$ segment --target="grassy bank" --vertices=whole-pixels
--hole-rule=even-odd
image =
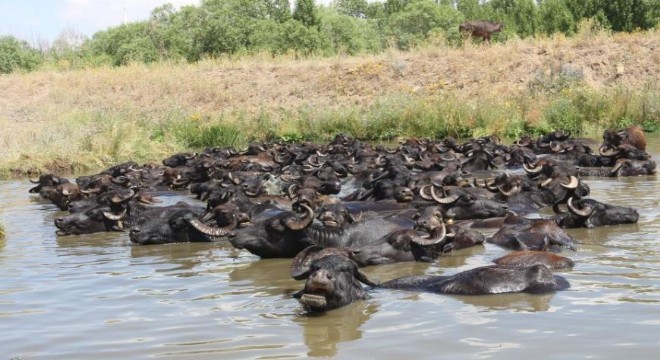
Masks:
[[[660,121],[660,57],[654,49],[660,48],[660,35],[653,31],[633,34],[581,34],[573,38],[530,39],[486,46],[468,44],[460,49],[438,46],[405,53],[392,51],[376,56],[302,60],[264,57],[207,60],[197,64],[173,64],[141,65],[80,71],[51,71],[0,76],[0,128],[0,176],[5,178],[49,171],[64,173],[96,169],[127,160],[156,162],[175,152],[214,146],[230,145],[240,148],[252,140],[327,141],[341,131],[362,139],[385,140],[401,136],[440,137],[448,135],[463,137],[496,134],[512,137],[525,133],[539,133],[554,129],[570,130],[574,134],[597,136],[605,129],[640,123],[649,130],[656,130]]]

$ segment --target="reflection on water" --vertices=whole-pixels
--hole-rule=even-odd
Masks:
[[[545,294],[541,295],[525,294],[496,294],[498,295],[478,296],[455,296],[455,298],[466,304],[474,306],[481,307],[491,310],[504,310],[527,311],[546,311],[550,309],[550,302],[555,294]]]
[[[376,302],[372,301],[360,301],[358,302],[325,314],[317,315],[304,314],[294,318],[294,322],[302,326],[303,340],[309,349],[308,356],[313,357],[328,357],[337,355],[337,343],[353,341],[362,338],[362,327],[372,315],[378,311],[378,306]]]
[[[370,298],[320,316],[306,315],[291,294],[302,288],[303,282],[289,278],[289,259],[261,260],[245,251],[235,250],[227,242],[174,244],[159,246],[132,246],[125,232],[56,237],[53,219],[62,214],[54,206],[26,192],[32,185],[26,181],[0,182],[0,218],[8,234],[0,246],[0,347],[5,358],[65,359],[98,357],[108,359],[165,356],[176,358],[214,358],[365,357],[387,359],[445,357],[475,359],[498,357],[523,360],[540,354],[562,358],[655,358],[658,346],[658,314],[660,310],[660,183],[656,176],[615,179],[587,179],[594,199],[639,209],[639,224],[589,229],[569,229],[569,233],[579,241],[578,251],[561,253],[575,260],[575,269],[559,273],[571,282],[570,290],[547,295],[509,294],[486,296],[453,296],[379,289],[369,291]],[[364,268],[365,273],[374,281],[386,281],[399,276],[419,274],[448,275],[490,263],[507,251],[487,244],[447,254],[433,263],[402,263]],[[654,154],[660,153],[660,135],[649,140]],[[166,204],[178,202],[182,197],[167,197]]]

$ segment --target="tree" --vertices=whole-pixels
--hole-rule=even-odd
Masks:
[[[258,21],[268,19],[268,13],[265,1],[243,0],[203,0],[200,10],[200,18],[195,36],[195,40],[200,48],[202,54],[215,55],[226,53],[234,53],[240,49],[247,49],[251,48],[250,40],[255,29]]]
[[[524,37],[532,36],[536,33],[537,27],[537,7],[534,0],[493,0],[485,5],[492,7],[498,20],[503,20],[507,29],[513,29],[519,36]]]
[[[0,37],[0,73],[10,73],[20,69],[30,71],[35,69],[43,62],[43,58],[42,54],[28,45],[27,42],[19,40],[11,36]]]
[[[374,53],[381,50],[381,46],[380,37],[374,20],[358,18],[343,14],[334,9],[324,9],[320,14],[321,23],[320,34],[327,44],[331,53],[335,53],[356,54],[365,52]]]
[[[265,0],[268,14],[271,19],[281,23],[285,22],[290,19],[292,15],[289,0]]]
[[[314,3],[314,0],[297,0],[295,9],[293,13],[293,19],[297,20],[307,27],[318,27],[320,24],[317,13],[317,10]]]
[[[656,25],[658,20],[657,16],[659,11],[660,1],[656,0],[596,0],[596,8],[602,10],[611,25],[613,31],[632,31],[636,29],[649,29]]]
[[[92,47],[94,55],[107,55],[111,57],[113,65],[124,65],[133,62],[154,62],[162,58],[151,37],[149,31],[150,26],[148,21],[143,21],[124,24],[95,34],[92,39]]]
[[[464,15],[466,20],[490,20],[494,18],[494,15],[491,7],[483,6],[479,0],[456,0],[456,9]]]
[[[305,55],[309,55],[318,50],[321,44],[321,39],[318,32],[315,27],[309,27],[304,25],[300,21],[294,20],[289,20],[280,28],[278,52],[281,53],[285,53],[290,50],[294,50],[296,54]]]
[[[549,35],[556,32],[560,32],[569,35],[574,34],[576,25],[573,15],[567,5],[565,0],[544,0],[539,7],[539,15],[540,17],[539,26],[542,31]]]
[[[389,16],[393,14],[397,13],[401,11],[410,4],[419,0],[386,0],[384,4],[384,9],[386,14]]]
[[[333,7],[336,8],[339,13],[342,14],[354,17],[362,18],[366,17],[368,6],[367,0],[335,0],[333,3]]]
[[[389,24],[390,34],[396,38],[398,46],[403,49],[407,49],[426,40],[432,31],[440,29],[445,32],[452,30],[458,32],[457,27],[464,19],[463,15],[459,12],[451,7],[446,5],[437,5],[431,0],[412,2],[403,9],[389,18]]]

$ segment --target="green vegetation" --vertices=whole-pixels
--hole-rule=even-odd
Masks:
[[[1,222],[0,225],[0,241],[3,241],[5,238],[5,231],[4,226]]]
[[[0,178],[49,171],[61,173],[93,170],[126,161],[157,162],[174,152],[196,150],[218,146],[232,146],[239,149],[254,141],[270,140],[296,142],[306,140],[325,143],[340,133],[347,133],[364,140],[392,140],[398,137],[422,137],[439,138],[447,136],[464,137],[498,134],[512,139],[525,133],[536,135],[556,129],[569,129],[572,133],[599,137],[604,129],[619,128],[633,124],[643,124],[647,130],[658,130],[660,114],[657,105],[660,101],[658,94],[647,89],[636,91],[620,88],[597,91],[579,86],[568,86],[555,93],[521,94],[503,98],[495,94],[476,103],[469,103],[454,94],[426,97],[402,95],[379,98],[369,106],[348,106],[337,109],[313,109],[303,106],[285,111],[278,116],[265,111],[260,114],[235,113],[215,116],[176,112],[149,114],[138,113],[114,115],[101,111],[86,113],[72,113],[55,125],[56,132],[44,132],[28,141],[36,149],[20,148],[21,155],[13,161],[0,162]]]
[[[30,71],[43,66],[64,70],[96,67],[104,65],[118,66],[138,62],[178,61],[195,62],[208,58],[266,53],[273,56],[292,53],[298,56],[331,56],[381,53],[393,46],[404,51],[441,40],[454,47],[463,43],[457,27],[464,20],[484,19],[504,22],[505,29],[493,37],[495,41],[560,33],[570,36],[576,33],[581,21],[589,19],[600,28],[618,32],[654,29],[660,17],[660,0],[542,0],[387,0],[383,2],[368,2],[364,0],[334,0],[330,6],[319,6],[312,0],[204,0],[197,6],[185,6],[178,10],[169,4],[154,8],[148,20],[129,23],[98,32],[89,40],[68,29],[50,46],[36,49],[12,37],[0,38],[0,72]]]

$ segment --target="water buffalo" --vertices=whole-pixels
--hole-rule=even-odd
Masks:
[[[614,166],[610,172],[610,176],[614,177],[619,176],[630,176],[651,175],[656,173],[656,162],[652,160],[640,160],[618,159]]]
[[[148,207],[148,203],[142,194],[136,193],[134,189],[123,191],[115,190],[101,194],[95,197],[83,199],[69,204],[70,214],[54,220],[58,235],[78,235],[109,231],[121,231],[125,228],[148,222],[151,218],[156,218],[160,213],[169,209],[177,210],[182,207],[187,208],[188,204],[182,203],[169,207]]]
[[[237,220],[225,228],[217,228],[211,227],[205,224],[200,220],[203,210],[199,208],[190,207],[185,209],[164,209],[157,214],[157,216],[139,227],[134,227],[130,230],[129,237],[131,242],[142,245],[171,243],[180,242],[206,242],[211,241],[213,237],[220,237],[225,236],[237,226]]]
[[[504,203],[492,200],[479,195],[478,193],[474,193],[462,188],[458,188],[454,187],[447,189],[443,187],[437,192],[435,184],[430,187],[431,198],[446,210],[445,215],[450,218],[457,220],[476,219],[480,219],[503,216],[507,214],[508,210],[508,206]]]
[[[89,234],[98,232],[115,231],[121,231],[124,229],[122,220],[125,214],[121,215],[116,215],[112,213],[109,207],[95,207],[85,211],[74,213],[64,217],[59,217],[54,220],[54,224],[57,228],[56,234],[60,236],[69,235],[74,235]]]
[[[269,217],[254,223],[252,226],[236,230],[236,235],[230,239],[231,244],[238,249],[245,249],[254,254],[263,258],[293,258],[301,251],[314,243],[307,238],[306,232],[314,220],[314,211],[304,203],[299,205],[305,212],[301,215],[291,211],[281,210],[277,212],[273,212]]]
[[[355,252],[353,258],[359,266],[365,266],[408,261],[432,261],[445,251],[445,247],[448,243],[446,230],[440,209],[435,207],[427,207],[412,216],[415,221],[415,228],[394,231],[380,238],[367,242],[359,241],[351,247]]]
[[[515,215],[509,214],[504,221],[503,226],[491,237],[486,240],[489,243],[495,244],[508,249],[517,250],[537,250],[541,251],[554,250],[560,250],[563,246],[575,251],[575,244],[573,238],[553,220],[537,219],[529,219]]]
[[[520,292],[539,294],[563,290],[570,286],[567,280],[560,276],[554,275],[547,266],[540,264],[535,266],[521,268],[495,265],[479,267],[449,276],[434,276],[430,275],[402,277],[380,284],[379,288],[408,290],[456,295],[479,295]]]
[[[28,180],[32,183],[37,185],[29,189],[29,193],[38,193],[45,187],[55,187],[62,184],[71,182],[68,179],[60,177],[56,175],[48,173],[50,174],[41,174],[38,180]]]
[[[553,219],[563,228],[573,228],[584,227],[588,228],[613,225],[638,223],[639,213],[633,208],[611,205],[600,202],[593,199],[578,199],[570,198],[567,203],[568,212],[564,212],[556,208],[552,208],[558,213]]]
[[[376,214],[366,215],[362,220],[358,221],[349,213],[344,205],[334,205],[326,207],[317,217],[322,224],[312,224],[314,220],[314,212],[305,202],[297,205],[303,209],[303,214],[299,215],[291,211],[284,211],[244,229],[237,229],[236,236],[230,239],[232,245],[240,249],[245,249],[263,258],[292,258],[309,245],[318,245],[324,247],[353,247],[372,242],[398,230],[414,228],[415,222],[410,214],[381,216]]]
[[[640,150],[646,150],[646,139],[643,130],[640,126],[631,126],[627,128],[618,130],[608,130],[603,133],[603,143],[599,149],[600,155],[608,155],[612,151],[616,151],[619,146],[629,144]]]
[[[48,199],[62,210],[66,210],[71,202],[76,201],[82,199],[83,194],[77,184],[69,183],[63,183],[53,187],[47,186],[42,187],[39,193],[42,197]]]
[[[338,308],[359,300],[366,299],[368,295],[362,283],[377,289],[394,289],[458,295],[480,295],[519,292],[523,292],[539,294],[563,290],[570,286],[567,280],[560,276],[554,275],[544,264],[521,268],[494,265],[476,268],[448,276],[408,276],[394,279],[378,285],[370,280],[359,269],[356,263],[347,257],[339,254],[332,254],[312,261],[307,271],[291,271],[295,279],[300,280],[306,279],[304,288],[293,295],[308,312],[322,312]]]
[[[540,264],[544,265],[551,269],[572,269],[575,263],[570,259],[556,254],[543,251],[532,251],[528,250],[526,251],[514,251],[493,261],[495,264],[504,266],[519,267],[525,268]]]
[[[459,25],[459,31],[462,33],[469,33],[473,37],[481,37],[484,42],[490,42],[491,35],[496,32],[501,31],[504,27],[503,23],[498,23],[487,21],[481,21],[468,21],[463,23]]]
[[[312,261],[307,271],[297,274],[294,278],[298,280],[306,279],[304,288],[293,295],[298,299],[306,310],[310,312],[323,312],[344,306],[356,301],[366,299],[367,293],[360,283],[372,286],[377,285],[370,281],[365,274],[361,272],[355,262],[344,256],[332,254]]]

